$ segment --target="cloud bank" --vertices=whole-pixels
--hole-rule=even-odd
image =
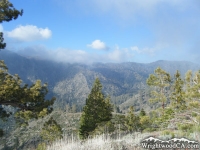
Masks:
[[[104,53],[99,54],[95,53],[90,53],[86,51],[82,50],[73,50],[65,48],[58,48],[54,50],[50,50],[48,49],[44,46],[34,46],[30,47],[27,47],[20,50],[17,53],[23,56],[36,58],[39,59],[52,60],[58,62],[80,63],[84,63],[87,64],[95,62],[124,62],[129,60],[129,61],[133,60],[134,56],[134,52],[130,49],[115,47],[112,51],[108,51]]]
[[[113,50],[108,51],[104,51],[104,53],[92,53],[82,50],[74,50],[66,48],[59,48],[52,50],[49,49],[44,46],[38,45],[37,46],[33,46],[24,48],[18,51],[17,53],[23,56],[36,58],[39,59],[52,60],[58,62],[78,63],[90,64],[94,62],[112,62],[117,63],[130,61],[132,62],[136,60],[139,55],[144,55],[149,57],[149,58],[153,57],[153,55],[155,48],[148,48],[140,49],[136,46],[128,48],[121,48],[117,46],[112,49]],[[139,54],[138,51],[140,52],[140,50],[143,51],[142,54]],[[151,59],[148,60],[151,61]]]
[[[52,34],[51,30],[50,30],[47,28],[38,28],[37,26],[29,25],[23,26],[21,25],[11,31],[7,32],[7,37],[12,38],[16,40],[23,41],[23,42],[27,42],[39,40],[46,39],[50,38]]]

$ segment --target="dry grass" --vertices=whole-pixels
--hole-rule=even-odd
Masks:
[[[69,137],[66,136],[62,139],[57,141],[50,146],[47,147],[47,150],[138,150],[142,149],[140,145],[140,141],[150,136],[156,137],[164,140],[165,139],[172,138],[172,136],[164,134],[162,134],[162,131],[156,131],[158,132],[144,133],[135,132],[133,133],[124,133],[110,134],[112,135],[106,134],[98,135],[93,138],[89,138],[85,141],[81,141],[77,136],[73,136]],[[193,134],[189,134],[187,138],[200,142],[200,133],[191,133]],[[182,136],[176,132],[175,132],[175,136]]]
[[[153,133],[146,133],[140,134],[142,133],[134,132],[136,133],[131,133],[110,135],[106,134],[98,135],[93,138],[88,138],[87,140],[83,141],[80,140],[76,137],[65,137],[61,140],[57,141],[53,144],[50,146],[48,146],[47,150],[129,150],[140,149],[140,141],[145,138],[149,136],[153,135]]]

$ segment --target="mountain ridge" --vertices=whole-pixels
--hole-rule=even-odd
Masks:
[[[97,76],[103,85],[103,91],[105,95],[110,95],[113,103],[117,105],[123,104],[123,109],[127,108],[129,104],[130,105],[138,106],[137,110],[144,105],[148,105],[142,93],[138,95],[139,91],[142,90],[144,91],[146,87],[146,80],[150,74],[154,73],[154,70],[158,67],[160,67],[168,72],[173,76],[178,69],[181,73],[183,77],[187,70],[191,70],[195,71],[200,70],[200,65],[185,61],[173,61],[159,60],[155,62],[149,63],[124,62],[120,63],[94,63],[89,65],[77,63],[64,63],[56,62],[48,60],[40,60],[32,58],[28,58],[21,56],[16,53],[6,50],[2,50],[0,53],[0,60],[4,60],[11,74],[18,74],[24,82],[30,84],[39,79],[44,83],[48,83],[49,93],[47,97],[51,98],[54,94],[57,98],[57,102],[58,107],[64,107],[67,103],[71,104],[76,104],[80,107],[84,105],[86,99],[92,87],[93,82]],[[148,94],[146,94],[146,99],[148,98]],[[124,103],[126,104],[124,107]]]

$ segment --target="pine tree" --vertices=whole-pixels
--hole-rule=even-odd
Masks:
[[[148,81],[146,81],[149,86],[154,87],[154,91],[151,92],[151,97],[150,101],[153,102],[160,102],[162,103],[162,107],[164,111],[165,105],[165,103],[167,99],[166,90],[166,88],[170,86],[171,79],[170,74],[163,70],[159,67],[154,71],[155,75],[153,74],[151,74],[147,80]]]
[[[113,116],[113,120],[115,127],[115,129],[122,131],[120,130],[124,131],[127,131],[126,120],[127,122],[126,117],[126,116],[122,114],[117,114]]]
[[[178,70],[177,71],[175,75],[174,80],[173,91],[171,95],[171,99],[172,103],[171,101],[172,106],[176,112],[177,111],[178,111],[186,109],[186,107],[185,94],[184,96],[185,92],[183,91],[183,87],[184,83]]]
[[[18,110],[15,115],[16,119],[19,123],[21,122],[25,125],[27,125],[28,121],[29,120],[33,118],[43,117],[49,113],[53,110],[52,106],[56,98],[52,98],[51,100],[45,100],[45,97],[48,92],[47,88],[47,84],[42,85],[40,80],[38,80],[33,84],[29,88],[27,84],[23,85],[22,83],[23,83],[19,76],[17,75],[10,75],[7,70],[7,68],[3,61],[0,61],[0,105],[8,106],[12,106],[16,108],[18,108]],[[8,118],[10,113],[6,112],[3,108],[0,108],[0,117],[2,118]]]
[[[185,78],[186,80],[186,94],[187,98],[193,101],[198,101],[200,98],[200,71],[195,73],[194,75],[193,75],[191,70],[189,70],[186,74]]]
[[[200,100],[199,102],[200,98],[200,71],[195,73],[194,75],[193,75],[191,70],[190,70],[186,73],[185,78],[186,85],[185,96],[186,98],[190,108],[199,108],[200,106]]]
[[[51,117],[48,121],[44,123],[44,127],[42,128],[41,135],[42,139],[46,141],[51,143],[56,140],[59,139],[63,138],[62,137],[62,133],[63,134],[62,130],[59,124],[57,124],[57,122]]]
[[[110,97],[105,98],[105,97],[102,92],[102,86],[99,79],[97,78],[96,78],[91,91],[86,100],[86,104],[83,109],[83,112],[81,116],[80,121],[79,135],[81,139],[84,139],[88,137],[91,131],[92,133],[98,125],[99,123],[103,122],[110,121],[112,117],[112,107],[110,103]]]
[[[146,116],[140,116],[140,131],[142,131],[147,128],[151,129],[149,128],[151,128],[150,125],[151,125],[151,121],[149,116],[145,115]]]
[[[146,115],[146,113],[143,108],[142,108],[139,114],[140,122],[140,131],[141,131],[147,128],[150,128],[150,124],[151,120],[150,122],[150,117]]]
[[[139,118],[139,117],[134,114],[134,108],[132,105],[129,109],[128,115],[126,117],[126,125],[129,131],[138,131],[140,127]]]

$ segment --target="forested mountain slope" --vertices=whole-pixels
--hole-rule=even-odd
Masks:
[[[178,69],[183,76],[187,70],[191,70],[196,71],[200,69],[200,65],[189,62],[183,61],[168,61],[162,60],[146,64],[132,62],[116,63],[94,63],[90,65],[81,64],[77,63],[60,63],[48,60],[44,60],[33,58],[28,58],[21,56],[16,53],[6,50],[0,51],[0,59],[5,61],[5,62],[8,67],[11,74],[18,74],[22,79],[26,83],[31,83],[38,79],[39,79],[44,83],[48,82],[48,86],[49,92],[48,97],[55,96],[57,97],[56,106],[64,108],[67,103],[71,104],[77,104],[80,108],[85,102],[85,100],[91,88],[92,84],[96,77],[99,78],[103,86],[103,91],[106,95],[110,95],[113,103],[120,106],[122,109],[126,109],[130,105],[138,106],[138,110],[143,104],[147,104],[148,95],[145,95],[144,91],[149,89],[146,88],[146,80],[150,74],[154,72],[154,71],[158,66],[170,73],[171,75],[175,74]],[[141,88],[144,90],[140,92]]]

